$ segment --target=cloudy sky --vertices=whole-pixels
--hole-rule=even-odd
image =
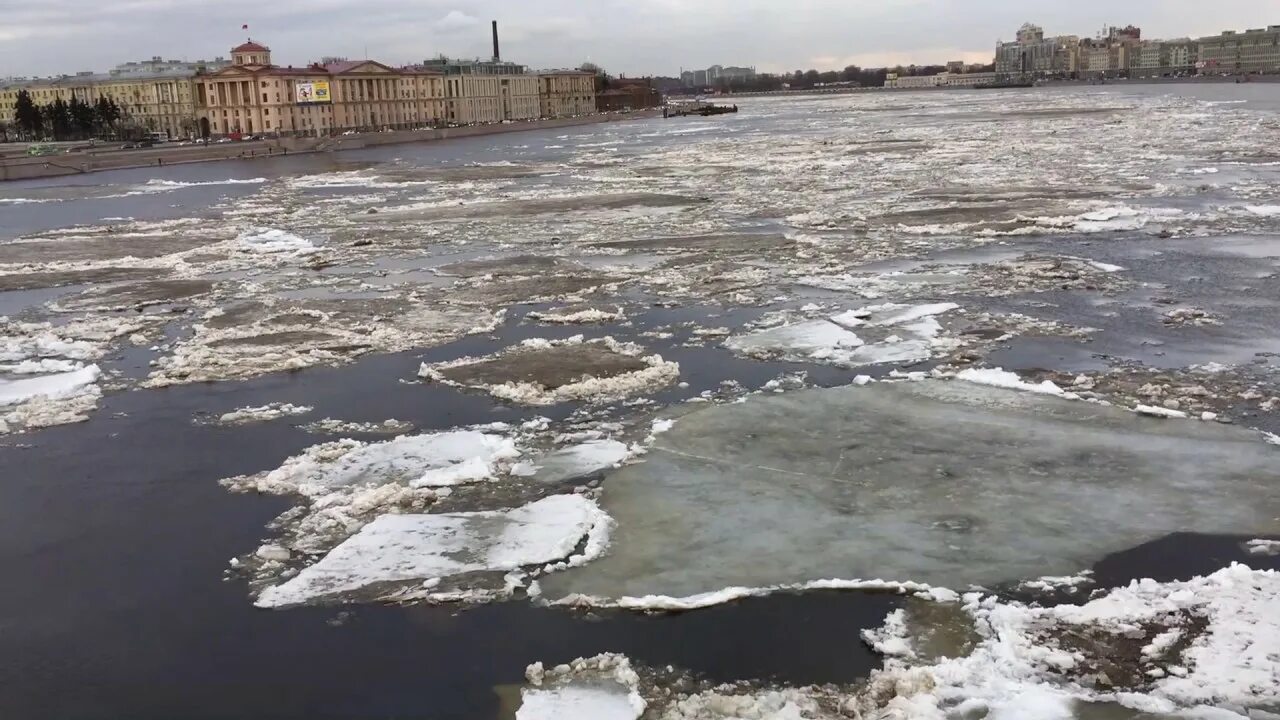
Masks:
[[[989,61],[997,38],[1010,39],[1022,21],[1035,21],[1054,34],[1092,35],[1105,25],[1137,23],[1148,37],[1194,36],[1280,23],[1280,0],[823,0],[305,0],[112,0],[0,0],[0,77],[101,70],[127,60],[160,56],[193,59],[221,55],[245,37],[240,25],[248,23],[252,37],[271,46],[276,63],[299,65],[326,55],[376,59],[399,65],[442,53],[460,56],[489,56],[489,19],[500,20],[504,58],[539,67],[571,67],[590,60],[617,74],[671,74],[712,64],[755,66],[764,71],[941,62],[952,59]]]

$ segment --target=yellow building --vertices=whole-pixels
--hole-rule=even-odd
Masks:
[[[596,111],[595,90],[595,75],[589,72],[574,70],[561,70],[538,73],[541,117],[559,117],[583,115],[592,113]]]
[[[524,120],[540,118],[541,108],[538,77],[525,74],[458,74],[444,76],[446,119],[454,124],[480,124],[501,122],[507,120]]]
[[[441,74],[418,68],[397,69],[374,61],[341,61],[299,68],[271,65],[270,48],[249,41],[232,50],[232,65],[198,80],[197,107],[202,126],[207,122],[209,135],[247,134],[322,135],[349,130],[402,129],[427,126],[440,121],[444,114],[444,88]]]
[[[171,137],[188,136],[195,134],[194,73],[187,71],[149,74],[140,73],[128,77],[87,73],[55,79],[29,81],[0,87],[0,121],[13,122],[19,92],[25,89],[36,105],[46,105],[59,99],[68,104],[74,98],[86,103],[95,103],[99,97],[109,98],[119,106],[126,121],[152,132],[167,132]]]
[[[269,47],[250,40],[232,50],[230,64],[220,58],[212,64],[154,60],[150,63],[131,63],[105,75],[88,74],[0,85],[0,121],[12,121],[18,93],[25,88],[37,105],[76,98],[89,104],[104,96],[113,99],[128,120],[152,132],[168,132],[171,137],[247,135],[322,136],[353,130],[411,129],[446,123],[462,125],[582,115],[595,112],[595,76],[583,71],[553,71],[530,75],[522,65],[499,61],[450,61],[443,58],[399,69],[372,60],[340,60],[300,67],[274,65]]]
[[[195,131],[195,79],[200,75],[226,66],[229,62],[220,57],[211,60],[164,60],[158,56],[147,60],[122,63],[106,73],[83,72],[67,76],[0,83],[0,121],[12,122],[19,92],[27,89],[36,105],[46,105],[59,99],[68,104],[73,98],[86,103],[95,103],[101,97],[111,98],[121,110],[124,124],[152,132],[167,132],[173,137],[193,135]]]

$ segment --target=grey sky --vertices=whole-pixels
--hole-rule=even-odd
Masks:
[[[490,55],[488,20],[500,20],[504,58],[539,67],[570,67],[588,60],[625,75],[666,74],[713,64],[757,66],[762,71],[940,62],[952,59],[989,61],[997,38],[1010,39],[1021,22],[1034,20],[1053,34],[1092,35],[1106,24],[1138,24],[1147,37],[1194,36],[1280,23],[1280,0],[749,0],[219,0],[215,3],[187,0],[0,0],[0,76],[48,74],[107,68],[117,63],[154,56],[192,59],[222,55],[245,37],[240,25],[249,23],[252,37],[272,47],[277,64],[302,64],[325,55],[368,57],[397,65],[437,54],[484,56]]]

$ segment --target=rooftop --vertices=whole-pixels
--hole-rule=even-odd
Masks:
[[[253,41],[251,39],[245,43],[238,46],[232,49],[232,53],[261,52],[269,52],[269,48]]]

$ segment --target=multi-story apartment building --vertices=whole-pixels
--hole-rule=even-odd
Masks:
[[[595,112],[595,75],[589,72],[576,70],[553,70],[538,73],[540,104],[540,113],[542,117],[558,117],[583,115]]]
[[[1019,28],[1015,42],[998,43],[995,58],[995,71],[1002,76],[1018,76],[1031,75],[1036,76],[1065,75],[1073,71],[1072,48],[1078,44],[1078,39],[1072,36],[1050,37],[1046,38],[1041,27],[1028,23]]]
[[[1137,78],[1156,77],[1192,73],[1197,59],[1197,44],[1187,38],[1173,40],[1154,40],[1142,41],[1128,52],[1128,69],[1130,77]]]
[[[757,77],[757,70],[753,67],[746,67],[714,65],[704,70],[688,71],[682,71],[681,76],[682,84],[686,87],[727,86],[731,87],[736,84],[754,81]]]
[[[1273,25],[1263,29],[1251,29],[1244,32],[1226,31],[1219,35],[1200,38],[1198,42],[1199,48],[1199,62],[1203,64],[1203,72],[1210,73],[1248,74],[1280,72],[1280,25]]]

